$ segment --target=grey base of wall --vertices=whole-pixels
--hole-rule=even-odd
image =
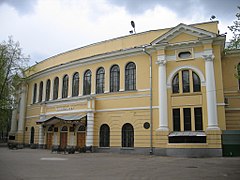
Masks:
[[[185,157],[222,157],[222,149],[213,149],[201,148],[203,149],[195,148],[170,148],[164,149],[166,148],[153,148],[153,153],[151,153],[151,149],[149,148],[122,148],[116,147],[106,148],[102,148],[94,147],[94,152],[107,152],[112,153],[131,154],[139,154],[148,155],[150,154],[162,156],[166,156]]]

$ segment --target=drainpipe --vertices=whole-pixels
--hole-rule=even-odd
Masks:
[[[153,121],[153,116],[152,101],[152,95],[153,97],[152,92],[152,58],[151,54],[147,52],[145,47],[144,46],[143,51],[144,53],[149,56],[150,66],[150,149],[149,154],[152,155],[153,153],[153,136],[152,138],[153,134],[152,136],[153,130],[153,125],[152,127]]]

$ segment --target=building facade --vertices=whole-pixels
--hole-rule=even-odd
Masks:
[[[28,79],[27,83],[21,85],[17,99],[19,105],[12,113],[11,138],[20,145],[41,147],[50,149],[55,146],[62,148],[72,147],[78,149],[85,147],[92,147],[94,152],[111,152],[134,153],[181,156],[222,156],[222,133],[226,130],[240,130],[240,87],[240,83],[236,76],[240,74],[240,55],[239,51],[224,53],[225,36],[218,33],[218,22],[208,22],[191,25],[181,24],[171,28],[149,31],[113,39],[93,44],[57,55],[49,58],[32,67],[31,71],[27,72]]]

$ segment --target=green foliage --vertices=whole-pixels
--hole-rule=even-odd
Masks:
[[[229,29],[233,34],[232,40],[231,38],[228,47],[227,45],[227,50],[231,50],[240,49],[240,6],[238,6],[238,8],[239,12],[237,13],[236,14],[237,20],[233,21],[233,25],[229,26],[228,27]]]
[[[8,41],[3,41],[0,45],[0,131],[4,128],[6,128],[7,122],[11,113],[10,113],[15,104],[14,98],[16,91],[17,87],[22,80],[24,80],[24,71],[27,67],[27,62],[28,64],[29,57],[26,57],[22,52],[19,42],[14,42],[12,38],[13,37],[9,37]]]

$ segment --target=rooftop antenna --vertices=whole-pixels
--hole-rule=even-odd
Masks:
[[[131,21],[131,25],[133,28],[135,35],[136,33],[135,29],[135,25],[134,21]],[[133,31],[132,30],[128,32],[130,32],[132,35]]]

